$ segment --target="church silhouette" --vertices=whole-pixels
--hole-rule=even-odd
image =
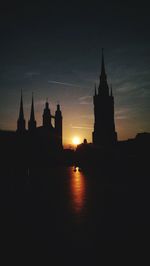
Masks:
[[[50,148],[61,149],[63,148],[62,141],[62,113],[60,109],[60,105],[58,104],[57,103],[57,108],[55,114],[55,116],[51,115],[51,111],[50,110],[48,101],[46,101],[45,106],[43,113],[43,122],[42,126],[37,127],[36,122],[34,110],[34,102],[33,93],[32,96],[32,100],[31,107],[30,118],[28,122],[28,131],[26,128],[26,122],[24,116],[23,104],[23,100],[22,91],[21,93],[20,105],[19,116],[17,122],[17,130],[16,132],[18,136],[22,136],[27,135],[31,138],[37,138],[39,142],[40,141],[43,141],[45,145],[47,144]],[[52,119],[54,119],[54,127],[52,124]]]
[[[112,91],[112,86],[110,90],[107,81],[107,76],[105,70],[104,57],[103,52],[103,48],[102,51],[102,60],[101,67],[100,82],[98,88],[98,92],[95,84],[95,94],[93,98],[94,106],[94,116],[95,120],[94,125],[93,140],[93,144],[97,145],[98,146],[107,146],[113,144],[117,142],[117,134],[115,130],[114,113],[114,99]]]

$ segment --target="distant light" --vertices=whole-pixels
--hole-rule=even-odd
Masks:
[[[72,143],[75,145],[77,145],[81,143],[80,138],[78,136],[74,136],[72,140]]]

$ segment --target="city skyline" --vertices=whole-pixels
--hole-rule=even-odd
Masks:
[[[108,83],[112,85],[115,102],[115,122],[119,140],[135,137],[138,132],[150,131],[149,117],[150,109],[150,91],[149,48],[150,40],[148,32],[149,24],[148,10],[146,5],[122,4],[118,3],[117,8],[111,3],[108,4],[102,3],[100,7],[103,12],[99,18],[99,3],[93,6],[87,4],[86,6],[76,3],[76,6],[64,5],[57,6],[53,3],[50,5],[47,1],[44,5],[37,4],[36,9],[31,0],[30,6],[24,4],[20,6],[16,3],[6,7],[4,3],[1,10],[1,37],[2,37],[0,53],[1,57],[0,76],[0,129],[12,130],[16,130],[16,121],[18,116],[20,96],[20,91],[23,87],[24,106],[25,118],[29,120],[32,91],[34,92],[35,110],[35,114],[38,127],[42,121],[42,113],[45,103],[46,97],[49,100],[51,112],[54,113],[56,104],[59,102],[61,106],[64,118],[63,123],[63,144],[71,143],[73,136],[79,136],[82,142],[85,137],[90,143],[92,140],[92,134],[94,122],[93,107],[93,98],[95,82],[98,86],[101,63],[101,48],[104,47],[105,63]]]
[[[92,90],[91,88],[91,95],[84,96],[79,98],[80,103],[78,104],[83,105],[83,109],[85,109],[85,113],[79,114],[79,115],[84,121],[88,120],[87,124],[82,124],[82,122],[67,125],[65,117],[64,116],[63,137],[63,143],[65,146],[73,144],[72,141],[75,136],[79,137],[81,143],[85,137],[89,141],[87,142],[92,142],[92,133],[94,126],[93,102],[93,98],[95,87],[95,84],[98,87],[98,80],[94,85]],[[67,109],[67,105],[63,106],[60,100],[55,101],[55,97],[54,93],[52,98],[48,91],[49,96],[45,97],[45,99],[42,99],[42,95],[38,101],[35,97],[40,95],[34,91],[34,97],[35,115],[38,127],[42,124],[42,112],[44,108],[46,100],[49,102],[52,115],[55,113],[56,105],[60,103],[62,109]],[[126,113],[131,109],[127,107],[123,110],[121,107],[120,110],[116,110],[116,103],[115,106],[115,119],[117,131],[119,136],[119,140],[124,140],[135,137],[136,133],[149,131],[149,127],[141,129],[137,129],[133,128],[133,133],[128,133],[124,134],[120,132],[119,123],[121,119],[123,126],[121,130],[125,130],[123,131],[126,132],[125,128]],[[23,92],[24,109],[26,124],[26,128],[28,128],[27,123],[29,119],[30,115],[30,110],[32,98],[32,92],[27,92],[22,88],[17,96],[18,98],[18,110],[15,110],[18,116],[19,109],[20,93]],[[15,120],[8,123],[1,127],[2,130],[16,130],[16,122],[17,116]],[[49,81],[49,83],[62,86],[72,87],[76,88],[79,87],[78,85],[65,82],[55,81]],[[113,92],[115,96],[115,104],[117,101],[117,96],[115,91],[113,87]],[[87,106],[91,113],[88,112],[88,115],[86,112]],[[128,113],[129,119],[130,121],[130,113]],[[109,83],[110,87],[113,83]],[[70,128],[70,132],[68,132],[68,128]],[[107,79],[109,80],[109,75]],[[107,65],[106,68],[107,70]],[[27,101],[28,98],[28,103]]]

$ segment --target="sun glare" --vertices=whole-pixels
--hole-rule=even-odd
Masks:
[[[72,140],[72,143],[75,145],[81,144],[79,143],[81,142],[79,137],[78,136],[74,136]]]

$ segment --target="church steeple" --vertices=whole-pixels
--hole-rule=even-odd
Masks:
[[[107,78],[105,70],[104,56],[104,50],[102,47],[102,55],[101,68],[101,74],[100,78],[105,78],[106,79]]]
[[[102,50],[102,57],[101,68],[100,83],[98,89],[98,95],[96,92],[96,88],[95,90],[95,94],[93,98],[94,108],[94,124],[93,139],[93,143],[98,146],[108,146],[113,144],[116,143],[117,139],[117,134],[115,130],[114,109],[114,99],[112,91],[112,86],[110,86],[110,90],[107,81],[107,76],[105,70],[104,58],[103,49]]]
[[[105,69],[104,56],[103,47],[102,50],[102,56],[101,67],[100,82],[98,90],[98,94],[100,94],[104,96],[109,96],[109,89],[107,81],[107,77]]]
[[[25,130],[25,122],[24,115],[23,106],[23,102],[22,89],[21,91],[21,96],[20,103],[19,116],[17,122],[17,131],[20,132],[24,132]]]
[[[30,119],[28,123],[28,126],[29,130],[32,130],[36,128],[36,122],[34,112],[34,105],[33,92],[32,95],[32,99],[31,108]]]

